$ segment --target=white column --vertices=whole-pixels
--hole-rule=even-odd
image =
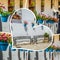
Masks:
[[[6,51],[2,51],[3,55],[3,60],[8,60],[9,56],[9,45]]]
[[[23,0],[23,8],[28,8],[29,4],[29,0]]]
[[[20,7],[20,0],[16,0],[14,1],[15,3],[15,10],[19,9]]]
[[[41,11],[41,0],[35,0],[36,2],[36,9],[37,13],[40,13]]]
[[[15,50],[17,51],[12,51],[12,60],[18,60],[18,49]]]
[[[44,57],[44,51],[40,51],[42,52],[39,52],[39,60],[45,60]]]
[[[49,60],[49,52],[46,52],[46,56],[47,60]]]

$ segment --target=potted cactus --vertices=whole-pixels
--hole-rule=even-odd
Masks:
[[[11,42],[11,34],[7,33],[0,32],[0,51],[6,51],[6,50],[8,46],[8,44],[12,43]]]

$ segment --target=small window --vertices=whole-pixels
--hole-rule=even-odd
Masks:
[[[41,0],[41,12],[45,11],[44,10],[44,1],[46,0]]]
[[[8,11],[11,12],[14,10],[15,2],[14,0],[8,0]]]
[[[29,0],[29,9],[33,11],[35,10],[35,6],[36,4],[35,1],[37,0]]]
[[[59,42],[60,40],[60,34],[59,36]]]
[[[59,0],[58,5],[60,5],[60,1]]]
[[[23,0],[20,0],[20,8],[24,7],[23,6]]]
[[[53,0],[51,0],[51,10],[53,7]]]
[[[60,8],[57,9],[60,11]]]

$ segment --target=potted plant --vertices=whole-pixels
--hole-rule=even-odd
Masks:
[[[8,17],[10,14],[11,13],[7,11],[3,11],[5,12],[2,12],[2,16],[1,21],[3,22],[7,22]]]
[[[24,28],[27,33],[27,26],[28,22],[26,21],[24,21]]]
[[[7,48],[9,43],[11,43],[11,34],[5,33],[0,33],[0,51],[6,51]]]
[[[43,22],[41,15],[38,14],[36,17],[37,21],[38,24],[42,24]]]
[[[1,21],[3,22],[7,22],[7,19],[10,14],[8,11],[3,11],[5,10],[5,6],[2,6],[4,5],[0,3],[0,11]]]
[[[32,27],[34,27],[34,23],[32,21]]]
[[[54,23],[54,19],[53,21],[52,17],[49,16],[47,21],[46,22],[46,23],[50,23],[53,24]]]
[[[26,27],[28,23],[27,21],[24,21],[24,27]]]
[[[53,52],[53,50],[54,50],[52,46],[50,46],[46,49],[44,50],[47,52]]]
[[[52,18],[54,22],[58,22],[58,18],[53,18],[55,17]]]
[[[44,43],[45,41],[48,42],[49,36],[49,34],[48,33],[44,33]]]

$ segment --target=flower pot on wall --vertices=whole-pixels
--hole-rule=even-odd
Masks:
[[[34,27],[34,23],[32,23],[32,27]]]
[[[28,26],[26,25],[28,24],[24,24],[24,27]]]
[[[0,51],[6,51],[8,46],[8,43],[6,42],[0,42]]]
[[[46,23],[50,23],[53,24],[55,22],[52,20],[47,20]]]
[[[56,52],[60,52],[60,49],[56,49]]]
[[[2,22],[7,22],[8,18],[8,16],[2,16],[1,19]]]
[[[43,20],[37,20],[38,25],[39,24],[42,24],[43,22]]]

